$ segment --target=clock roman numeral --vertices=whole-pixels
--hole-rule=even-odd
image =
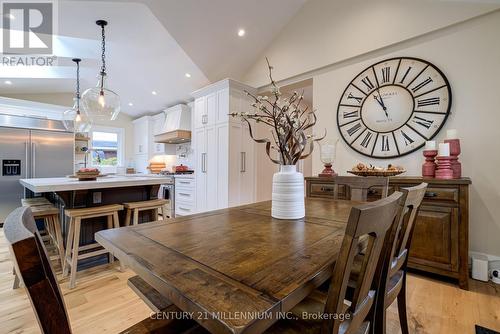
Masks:
[[[347,99],[354,99],[359,105],[362,102],[363,98],[364,97],[358,97],[356,96],[351,93],[349,93],[349,96],[348,94]]]
[[[419,107],[427,106],[431,105],[440,104],[440,99],[439,97],[435,97],[433,98],[429,98],[418,100],[417,105]]]
[[[355,118],[359,117],[359,110],[355,110],[357,111],[347,112],[343,112],[343,117],[346,118],[350,118],[357,117]]]
[[[390,81],[390,67],[386,67],[382,68],[382,83],[385,83]]]
[[[369,92],[370,91],[374,88],[375,88],[375,87],[367,75],[364,79],[362,79],[363,84],[367,87],[367,91]]]
[[[401,131],[401,133],[404,139],[406,146],[407,146],[413,143],[415,141],[410,137],[403,131]]]
[[[381,151],[389,151],[389,139],[387,135],[382,135],[381,138]]]
[[[413,122],[422,126],[428,129],[429,129],[434,122],[433,120],[428,120],[424,118],[417,116],[416,115],[412,121],[414,121]]]
[[[432,78],[430,77],[429,77],[417,85],[413,88],[412,89],[413,93],[415,93],[422,88],[428,84],[433,82]]]
[[[361,143],[361,146],[365,147],[366,148],[367,148],[373,136],[373,133],[368,131],[365,136]]]
[[[354,126],[347,130],[348,135],[351,136],[355,133],[361,129],[361,124],[359,123],[355,124]]]
[[[412,68],[410,65],[407,70],[403,76],[399,83],[402,84],[403,84],[407,76],[408,75]]]

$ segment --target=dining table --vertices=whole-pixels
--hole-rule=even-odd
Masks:
[[[175,218],[96,232],[94,239],[98,242],[161,294],[211,333],[262,333],[276,321],[290,316],[289,311],[315,289],[331,277],[334,265],[339,253],[351,208],[361,202],[315,198],[305,198],[305,218],[295,220],[277,219],[271,216],[271,201],[262,202]]]

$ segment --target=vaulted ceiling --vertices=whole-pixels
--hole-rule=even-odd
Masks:
[[[41,67],[28,67],[22,66],[10,67],[0,66],[0,95],[19,94],[33,94],[72,93],[75,88],[75,68],[70,58],[78,57],[83,59],[81,66],[81,86],[83,90],[96,84],[100,63],[100,28],[94,23],[98,19],[105,19],[110,23],[106,28],[107,44],[106,51],[109,88],[117,92],[122,99],[122,111],[133,116],[156,112],[168,106],[191,99],[190,93],[214,81],[228,77],[239,79],[268,45],[274,37],[300,8],[306,0],[262,0],[246,1],[224,0],[147,0],[131,1],[125,0],[95,1],[81,0],[73,1],[59,0],[58,11],[57,32],[54,41],[54,53],[57,57],[56,66]],[[245,29],[246,33],[242,38],[237,35],[238,29]],[[13,84],[5,85],[4,80],[9,80]]]

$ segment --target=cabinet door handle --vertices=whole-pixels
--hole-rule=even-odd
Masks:
[[[184,184],[190,184],[190,182],[186,181],[179,181],[179,183]]]
[[[182,193],[178,193],[179,195],[189,197],[190,195],[191,194]]]
[[[202,172],[205,173],[207,172],[206,165],[206,153],[202,153]]]
[[[328,192],[332,192],[333,190],[333,188],[331,187],[321,187],[321,191]]]
[[[437,197],[437,193],[435,192],[426,192],[424,196],[428,198],[430,198]]]
[[[35,178],[36,176],[36,145],[37,144],[33,143],[31,145],[32,153],[31,151],[32,157],[32,162],[31,160],[32,167],[31,178]]]
[[[188,211],[192,211],[191,210],[186,208],[180,207],[178,208],[181,210]]]

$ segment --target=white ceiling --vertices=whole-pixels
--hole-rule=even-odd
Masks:
[[[75,72],[71,58],[76,57],[82,58],[81,69],[81,91],[96,84],[100,63],[100,28],[94,23],[98,19],[106,19],[110,24],[106,27],[107,47],[106,56],[109,88],[117,92],[121,98],[123,112],[135,117],[148,113],[153,113],[173,104],[189,100],[191,92],[212,82],[226,77],[239,78],[255,61],[276,35],[307,0],[212,0],[208,1],[192,0],[140,0],[135,2],[126,0],[96,1],[81,0],[77,1],[60,0],[58,8],[57,36],[54,41],[54,52],[58,58],[57,66],[41,68],[31,67],[0,67],[0,94],[73,93],[75,85]],[[244,28],[247,33],[242,39],[236,35],[239,28]],[[12,81],[13,85],[6,85],[2,82],[7,79]],[[155,96],[150,93],[154,90],[159,93]],[[190,73],[191,77],[187,78],[184,73]]]

